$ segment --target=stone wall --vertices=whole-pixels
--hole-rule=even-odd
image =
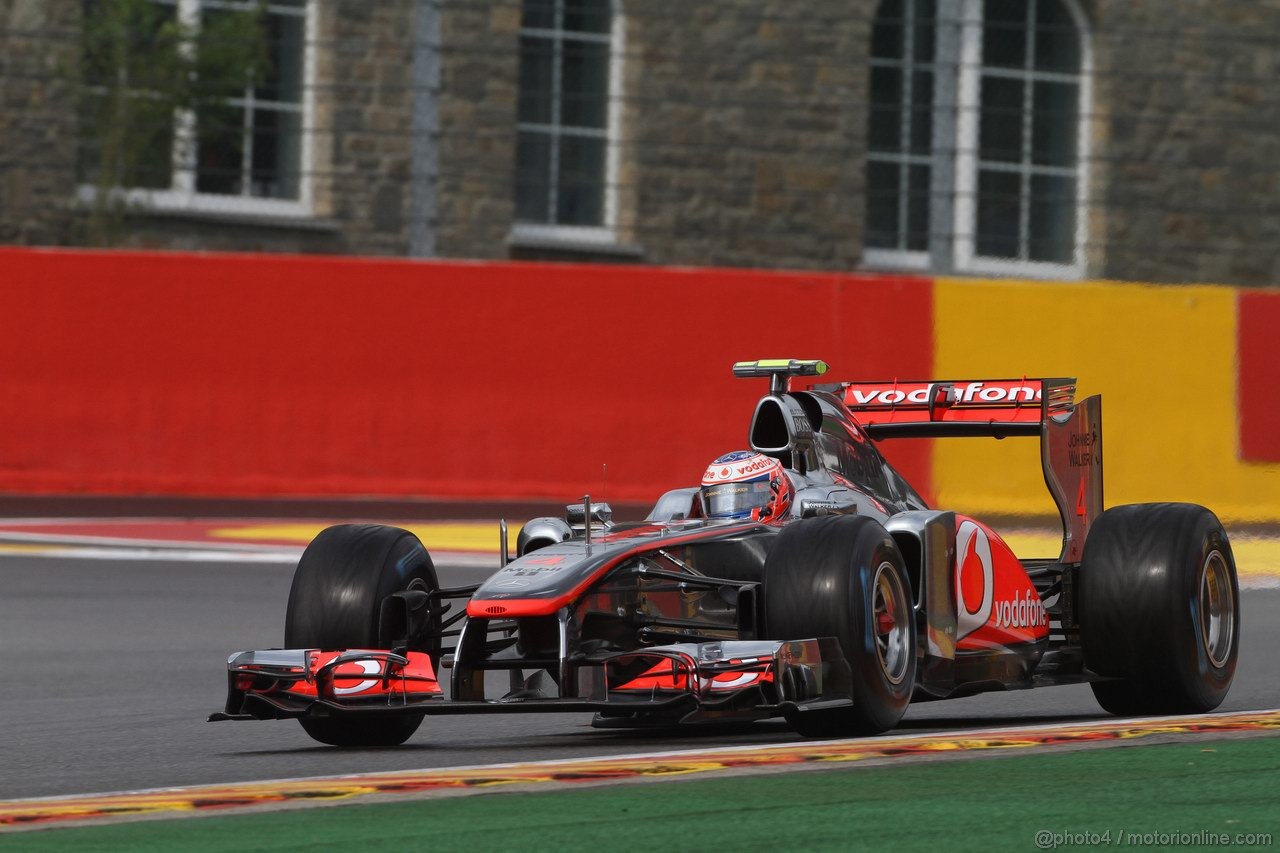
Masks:
[[[511,1],[475,3],[456,0],[442,4],[442,32],[439,158],[437,245],[441,256],[488,259],[509,257],[508,240],[514,214],[516,122],[519,58],[520,3]]]
[[[690,4],[633,1],[627,5],[627,107],[623,148],[625,184],[633,189],[632,240],[644,248],[648,261],[676,264],[848,269],[858,263],[864,208],[860,152],[865,148],[870,2],[764,0],[748,4],[727,0]]]
[[[516,257],[836,270],[855,269],[861,264],[870,43],[876,0],[701,0],[618,0],[623,17],[621,126],[616,181],[618,248],[560,245],[536,248],[512,242],[521,0],[440,0],[441,35],[435,233],[440,256],[485,259]],[[1088,275],[1120,279],[1269,284],[1280,278],[1280,86],[1274,84],[1280,70],[1280,0],[1082,0],[1092,31],[1093,101],[1089,123],[1090,154]],[[134,247],[406,255],[418,224],[411,221],[414,0],[317,0],[313,153],[314,218],[303,222],[223,215],[139,213],[128,218],[125,243]],[[74,86],[78,0],[0,0],[0,244],[75,244]]]
[[[1093,238],[1102,242],[1103,262],[1100,272],[1111,279],[1280,285],[1280,85],[1280,50],[1280,4],[1274,0],[1108,0],[1102,3],[1094,37],[1108,86],[1108,99],[1099,105],[1109,124],[1106,147],[1097,153],[1109,173],[1105,194],[1097,200],[1105,210],[1105,227]]]
[[[315,4],[320,14],[316,91],[317,115],[317,148],[316,155],[317,214],[337,220],[345,251],[361,254],[400,255],[407,253],[411,151],[410,119],[412,99],[411,80],[414,28],[414,0],[325,0]]]
[[[75,128],[69,107],[72,91],[66,80],[75,72],[79,3],[44,0],[0,0],[0,244],[61,244],[70,238],[68,209],[74,194]]]

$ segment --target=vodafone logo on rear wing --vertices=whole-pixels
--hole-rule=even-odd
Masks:
[[[844,387],[843,403],[854,411],[887,408],[931,408],[951,406],[1039,406],[1043,395],[1043,383],[1038,380],[977,380],[949,382],[852,383]]]
[[[813,388],[837,394],[850,414],[876,439],[895,437],[912,438],[983,436],[1002,438],[1012,435],[1038,435],[1044,419],[1067,417],[1074,409],[1075,378],[1021,378],[986,380],[891,381],[852,382]]]

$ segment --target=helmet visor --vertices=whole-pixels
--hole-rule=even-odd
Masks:
[[[773,494],[768,476],[751,481],[709,485],[702,488],[703,507],[706,515],[711,518],[728,518],[749,516],[754,509],[767,506]]]

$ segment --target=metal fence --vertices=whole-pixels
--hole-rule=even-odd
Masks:
[[[486,258],[538,258],[1013,276],[1271,284],[1280,276],[1280,105],[1280,6],[1239,0],[1134,4],[1120,0],[898,0],[796,3],[773,0],[270,0],[4,0],[0,5],[0,242]]]

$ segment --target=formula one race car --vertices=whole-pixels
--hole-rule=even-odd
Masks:
[[[1224,700],[1235,671],[1240,634],[1237,572],[1225,530],[1210,510],[1190,504],[1131,504],[1103,512],[1101,402],[1097,396],[1074,403],[1074,380],[863,382],[794,387],[796,378],[826,373],[823,362],[783,360],[738,363],[734,375],[770,379],[770,392],[757,403],[748,434],[751,449],[717,458],[698,485],[667,492],[642,523],[614,524],[608,506],[584,500],[559,517],[525,523],[510,561],[503,524],[501,569],[478,587],[440,588],[429,554],[411,532],[379,525],[340,525],[319,533],[300,559],[289,597],[283,650],[249,651],[230,656],[227,708],[210,720],[295,718],[316,741],[342,746],[393,745],[407,740],[429,714],[594,710],[597,727],[627,727],[782,717],[806,736],[876,733],[895,727],[910,702],[958,697],[986,691],[1089,682],[1102,707],[1117,714],[1207,712]],[[991,527],[958,513],[931,509],[878,452],[873,440],[948,436],[1039,436],[1045,480],[1061,515],[1064,537],[1057,559],[1019,560]],[[502,697],[486,695],[486,673],[508,672]],[[438,680],[446,670],[451,686],[447,699]]]

